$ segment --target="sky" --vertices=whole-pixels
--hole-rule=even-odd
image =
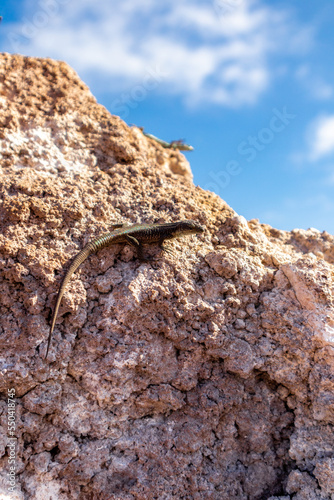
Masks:
[[[194,175],[194,183],[219,195],[240,215],[285,230],[314,228],[334,234],[334,29],[334,3],[327,0],[308,1],[302,0],[163,0],[121,0],[1,0],[0,51],[63,60],[73,67],[101,104],[128,123],[144,127],[145,131],[168,141],[182,139],[194,147],[194,151],[186,153]]]

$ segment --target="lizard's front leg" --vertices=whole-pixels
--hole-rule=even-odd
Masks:
[[[164,245],[165,240],[163,237],[158,243],[159,247],[163,253],[164,252],[165,252],[172,256],[174,256],[173,252],[172,251],[168,246]]]

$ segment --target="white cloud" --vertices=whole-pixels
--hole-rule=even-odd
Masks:
[[[121,92],[141,83],[153,68],[159,67],[164,75],[159,82],[161,92],[182,95],[188,103],[197,104],[210,102],[230,106],[239,106],[255,102],[270,83],[272,69],[270,64],[274,53],[304,50],[312,41],[312,33],[301,27],[297,27],[287,11],[277,11],[274,7],[264,6],[260,0],[215,0],[211,3],[194,0],[156,2],[152,0],[95,1],[83,0],[76,2],[69,0],[39,0],[33,12],[31,0],[25,0],[21,23],[13,24],[7,28],[8,51],[23,52],[30,55],[64,60],[74,67],[85,80],[91,81],[98,78],[101,89]],[[290,42],[286,49],[286,39]]]
[[[320,116],[310,125],[308,133],[309,145],[309,161],[316,161],[328,156],[334,152],[334,115],[328,115],[326,116]]]

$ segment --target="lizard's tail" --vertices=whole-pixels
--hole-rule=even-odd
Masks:
[[[57,296],[56,303],[53,314],[51,324],[48,340],[46,353],[45,358],[46,360],[47,358],[51,342],[52,335],[54,328],[60,304],[66,287],[72,275],[78,268],[87,258],[90,254],[96,251],[96,246],[95,242],[90,242],[77,254],[69,268],[64,277]]]

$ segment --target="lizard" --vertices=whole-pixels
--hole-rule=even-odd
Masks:
[[[65,289],[73,274],[78,268],[91,254],[96,252],[103,248],[114,244],[125,243],[132,245],[137,249],[137,256],[142,260],[149,260],[143,256],[143,245],[157,243],[162,250],[169,251],[163,246],[164,241],[186,235],[203,233],[204,229],[200,224],[194,221],[186,220],[182,221],[167,223],[149,223],[130,225],[116,224],[112,226],[112,231],[104,234],[96,239],[92,240],[75,256],[62,281],[59,289],[52,317],[45,358],[47,359],[57,315]]]
[[[145,132],[143,127],[138,127],[142,132],[145,136],[153,140],[165,148],[177,149],[181,151],[193,151],[194,149],[192,146],[184,143],[184,140],[174,140],[170,142],[165,141],[161,139],[160,139],[152,134],[148,133]]]
[[[156,141],[158,143],[163,147],[166,148],[177,149],[181,151],[193,151],[194,149],[192,146],[184,143],[184,140],[174,140],[170,142],[170,143],[159,138],[151,134],[143,132],[145,136]]]

